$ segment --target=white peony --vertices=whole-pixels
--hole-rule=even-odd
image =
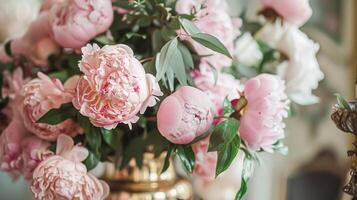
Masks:
[[[239,37],[235,44],[234,56],[238,59],[238,61],[244,65],[249,66],[253,66],[260,62],[262,60],[263,56],[258,44],[255,39],[254,39],[250,33],[246,33]]]
[[[268,23],[257,33],[256,37],[265,42],[272,47],[280,51],[288,57],[288,60],[283,62],[277,66],[277,74],[286,81],[286,92],[292,101],[301,105],[310,105],[318,102],[320,99],[311,92],[318,87],[318,82],[324,78],[324,75],[320,68],[316,55],[319,49],[319,45],[312,40],[296,26],[285,23],[282,25],[281,21],[278,21],[274,24]]]

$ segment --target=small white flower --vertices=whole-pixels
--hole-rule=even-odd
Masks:
[[[254,39],[250,33],[245,33],[236,41],[234,54],[238,61],[244,65],[249,66],[253,66],[260,62],[262,60],[263,56],[262,52],[260,50],[258,44],[255,39]]]
[[[286,92],[291,100],[301,105],[310,105],[318,102],[320,99],[311,92],[318,87],[318,82],[324,78],[324,75],[320,68],[316,55],[319,49],[319,45],[313,41],[303,32],[296,26],[286,23],[282,24],[279,20],[274,24],[267,23],[261,31],[257,33],[256,37],[270,45],[271,47],[275,48],[287,56],[288,60],[281,63],[277,66],[277,74],[286,81]]]

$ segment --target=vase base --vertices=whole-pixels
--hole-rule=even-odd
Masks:
[[[177,182],[170,186],[162,187],[154,191],[141,192],[137,190],[131,191],[127,189],[126,190],[118,191],[111,191],[111,193],[108,199],[111,200],[156,200],[177,199],[188,200],[192,198],[191,196],[192,194],[192,187],[190,183],[186,180],[184,179],[179,179]]]

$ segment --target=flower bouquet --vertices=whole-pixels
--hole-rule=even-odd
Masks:
[[[220,191],[235,191],[228,199],[241,199],[247,190],[247,182],[251,175],[260,151],[286,153],[286,148],[281,141],[284,137],[284,120],[291,112],[291,104],[309,105],[318,102],[318,98],[311,93],[323,76],[316,59],[319,46],[298,29],[311,15],[311,9],[307,0],[260,0],[258,8],[250,6],[244,8],[251,17],[228,11],[231,7],[223,0],[44,0],[36,20],[32,22],[24,36],[8,39],[0,48],[1,71],[0,75],[1,93],[0,106],[1,110],[0,169],[7,172],[15,178],[22,176],[27,180],[35,199],[71,199],[96,200],[105,199],[109,193],[109,186],[89,172],[102,162],[114,163],[118,170],[124,169],[133,163],[140,168],[143,164],[143,153],[150,152],[156,157],[165,156],[162,173],[169,167],[171,158],[176,157],[193,181],[197,194],[205,199],[218,199],[213,189],[218,184],[224,184]]]

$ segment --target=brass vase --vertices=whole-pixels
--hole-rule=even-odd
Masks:
[[[143,166],[141,169],[133,164],[120,172],[113,164],[106,164],[105,171],[103,179],[110,185],[111,192],[109,200],[150,200],[183,199],[183,200],[192,199],[192,185],[186,180],[177,176],[174,166],[172,162],[166,172],[160,174],[164,161],[164,157],[154,158],[153,153],[144,153]]]

